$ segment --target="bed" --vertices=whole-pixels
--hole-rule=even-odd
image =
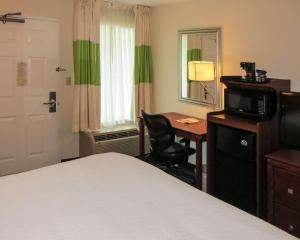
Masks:
[[[47,167],[27,172],[0,178],[0,240],[7,240],[151,240],[246,240],[291,240],[295,238],[269,224],[188,185],[166,174],[162,171],[135,158],[115,153],[109,153],[91,156],[74,161]]]

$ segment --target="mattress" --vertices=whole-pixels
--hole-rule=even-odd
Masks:
[[[295,238],[267,223],[190,186],[135,158],[115,153],[110,153],[92,156],[23,173],[0,178],[0,240],[128,240],[234,240],[291,240]]]

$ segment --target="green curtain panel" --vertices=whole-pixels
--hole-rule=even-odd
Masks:
[[[74,69],[75,82],[74,89],[73,118],[73,131],[75,132],[87,130],[95,130],[100,128],[100,47],[99,43],[100,31],[100,6],[98,0],[75,0],[74,17],[74,38],[73,47]]]
[[[151,112],[152,90],[153,71],[152,58],[152,51],[150,41],[150,8],[143,6],[135,6],[135,45],[136,43],[135,52],[135,64],[134,68],[135,86],[135,107],[136,117],[139,117],[141,114],[141,109],[147,112]]]
[[[135,84],[146,83],[152,83],[152,70],[153,72],[152,65],[152,51],[150,46],[142,45],[143,46],[135,47]]]
[[[188,49],[187,56],[188,62],[191,61],[201,61],[202,59],[202,50],[200,49]]]
[[[75,85],[85,84],[89,84],[97,86],[101,85],[100,84],[100,68],[99,70],[100,62],[100,49],[99,43],[93,43],[92,41],[82,40],[78,40],[73,43],[74,64],[75,78]]]

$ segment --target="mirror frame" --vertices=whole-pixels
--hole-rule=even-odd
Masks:
[[[218,109],[222,107],[222,87],[220,82],[221,70],[221,29],[220,27],[216,27],[214,28],[202,28],[186,29],[180,30],[178,31],[179,45],[179,97],[179,101],[191,103],[201,105]],[[181,79],[182,73],[182,36],[185,34],[191,34],[194,33],[215,33],[216,35],[217,54],[216,75],[216,82],[217,80],[216,87],[216,92],[215,107],[213,105],[213,104],[193,99],[185,98],[182,97],[182,77]]]

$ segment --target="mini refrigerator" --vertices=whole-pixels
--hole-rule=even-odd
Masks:
[[[216,197],[249,213],[255,215],[256,213],[256,135],[257,134],[237,129],[218,125],[216,128],[216,158],[215,181],[216,185],[215,192]]]

